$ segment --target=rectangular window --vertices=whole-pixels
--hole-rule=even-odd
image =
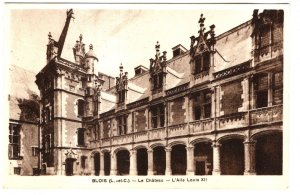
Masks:
[[[9,149],[8,153],[9,159],[12,159],[19,158],[20,154],[20,127],[22,127],[18,124],[9,124]]]
[[[256,108],[268,107],[268,75],[261,75],[256,78]]]
[[[119,135],[122,135],[127,134],[127,115],[123,116],[121,116],[117,117],[118,129]]]
[[[85,129],[83,128],[78,128],[77,131],[77,136],[78,146],[85,146]]]
[[[151,114],[152,128],[164,127],[165,119],[165,109],[163,105],[164,104],[158,104],[160,105],[156,105],[152,107],[151,108]]]
[[[120,91],[118,93],[119,103],[121,103],[125,102],[125,90]]]
[[[87,78],[82,77],[81,82],[81,88],[85,89],[87,85]]]
[[[208,90],[207,90],[203,92],[204,99],[203,106],[204,114],[204,118],[210,118],[211,116],[211,92]]]
[[[33,146],[35,147],[32,147],[32,156],[38,156],[38,153],[39,151],[37,146]]]
[[[158,89],[162,88],[163,84],[163,73],[161,72],[152,76],[153,82],[153,89]]]
[[[85,156],[81,156],[81,168],[84,169],[86,168],[86,161],[87,157]]]
[[[51,134],[49,134],[45,135],[45,136],[44,140],[45,138],[44,145],[45,153],[50,153],[51,151]]]
[[[21,167],[14,167],[14,174],[16,175],[20,175],[21,173]]]
[[[195,57],[195,69],[194,73],[197,74],[201,73],[202,72],[209,71],[210,63],[210,53],[207,51]]]
[[[79,118],[80,117],[84,116],[84,108],[85,104],[84,100],[79,99],[77,102],[78,114]]]
[[[194,116],[194,120],[198,120],[206,118],[210,118],[211,116],[211,92],[208,90],[203,90],[205,91],[198,92],[193,95],[193,106]]]

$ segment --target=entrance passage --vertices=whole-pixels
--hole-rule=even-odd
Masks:
[[[165,152],[164,147],[160,146],[153,148],[153,167],[154,175],[163,175],[165,174],[166,164],[166,156]]]
[[[187,163],[187,158],[185,145],[183,145],[179,144],[181,145],[176,145],[172,147],[171,156],[171,165],[172,175],[186,175]]]
[[[212,148],[211,143],[207,142],[201,142],[203,143],[198,143],[194,145],[194,151],[195,169],[195,175],[212,175],[212,168],[213,156],[213,152]]]
[[[122,151],[117,152],[117,167],[118,175],[129,175],[130,161],[130,156],[129,151],[125,150],[120,150]]]
[[[77,159],[71,158],[67,158],[65,164],[66,162],[65,167],[66,176],[72,176],[73,174],[73,167],[74,161]]]
[[[220,161],[221,165],[221,174],[224,175],[243,175],[244,171],[244,147],[243,140],[241,139],[230,139],[222,142],[221,149],[221,153],[220,155],[221,157]]]
[[[104,174],[106,175],[110,175],[110,169],[111,165],[110,154],[109,152],[105,152],[104,155]]]
[[[256,171],[257,175],[282,175],[282,134],[272,134],[270,135],[264,135],[258,138],[257,137],[256,148]]]
[[[138,175],[147,175],[148,165],[148,158],[147,149],[145,148],[141,148],[143,149],[138,149],[137,152],[137,167]]]
[[[95,153],[94,156],[94,167],[95,175],[98,176],[99,176],[100,170],[100,154],[99,153]]]

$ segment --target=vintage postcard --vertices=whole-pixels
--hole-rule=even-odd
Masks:
[[[289,130],[286,124],[286,102],[284,90],[289,57],[285,55],[288,50],[287,25],[289,9],[286,5],[227,4],[19,4],[7,3],[5,7],[6,45],[7,50],[5,64],[8,86],[7,115],[8,119],[3,132],[4,152],[4,188],[68,188],[72,187],[103,188],[234,188],[287,188],[287,137]]]

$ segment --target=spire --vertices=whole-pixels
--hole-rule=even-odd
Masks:
[[[85,56],[85,45],[82,40],[83,40],[83,37],[81,33],[79,36],[79,42],[77,39],[75,46],[73,48],[73,52],[75,60],[76,63],[80,65],[82,65],[84,56]]]
[[[203,17],[203,13],[202,15],[201,13],[200,18],[198,22],[200,25],[200,30],[198,31],[200,35],[204,35],[203,34],[205,30],[204,26],[204,22],[206,18]]]
[[[63,29],[58,42],[58,52],[57,56],[60,57],[63,49],[68,30],[71,18],[74,18],[73,15],[74,14],[72,9],[66,11],[67,15],[67,16],[64,28]]]

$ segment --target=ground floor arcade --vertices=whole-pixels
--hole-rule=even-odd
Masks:
[[[129,148],[125,145],[121,147],[117,147],[112,150],[105,149],[92,151],[89,160],[90,175],[282,175],[282,132],[276,132],[274,133],[260,134],[249,140],[245,140],[242,136],[231,136],[225,137],[216,141],[212,141],[208,139],[199,139],[188,144],[180,141],[175,141],[167,145],[160,144],[156,143],[149,146],[139,145],[133,148]]]

